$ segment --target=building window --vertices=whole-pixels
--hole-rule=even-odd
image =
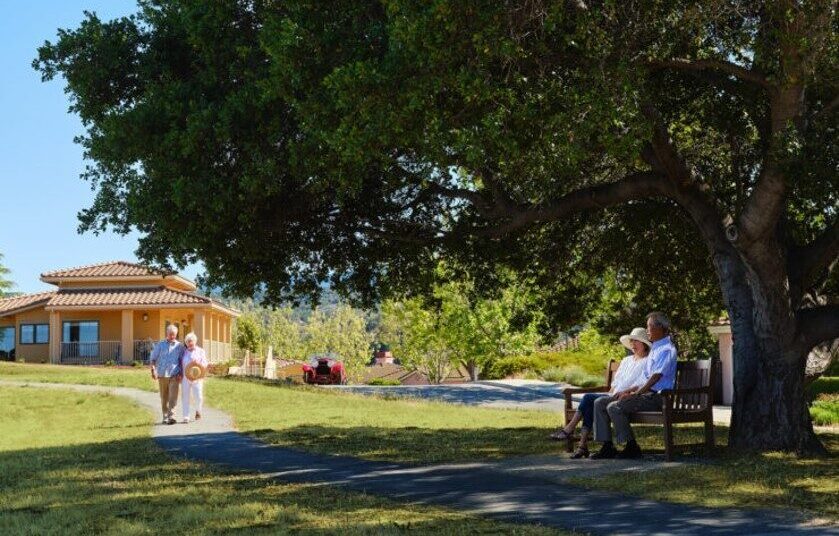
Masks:
[[[21,324],[19,340],[20,344],[47,344],[49,341],[49,324]]]
[[[0,360],[10,360],[14,359],[15,339],[15,329],[12,325],[7,327],[0,327]]]
[[[93,343],[99,341],[99,321],[63,321],[62,342],[69,343]]]
[[[99,344],[99,321],[65,321],[62,325],[62,358],[75,357],[94,357],[98,356],[100,351]]]

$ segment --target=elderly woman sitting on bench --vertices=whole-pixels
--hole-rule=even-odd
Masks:
[[[594,401],[602,397],[616,397],[625,392],[630,392],[644,384],[644,361],[650,350],[651,344],[644,328],[634,328],[630,334],[621,336],[619,341],[633,353],[622,360],[612,382],[612,390],[608,393],[586,393],[583,397],[574,416],[564,427],[559,429],[548,437],[555,440],[567,440],[572,437],[574,430],[579,422],[583,422],[580,434],[580,442],[578,447],[571,457],[576,459],[589,457],[588,439],[593,427],[594,409]]]

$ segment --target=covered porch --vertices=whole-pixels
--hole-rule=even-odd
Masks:
[[[170,325],[178,326],[178,339],[182,341],[186,333],[193,332],[198,336],[198,344],[203,348],[211,362],[225,361],[232,357],[231,339],[232,317],[219,307],[208,306],[203,308],[189,307],[128,308],[117,310],[110,308],[88,308],[84,309],[49,308],[50,341],[49,350],[50,362],[60,364],[129,364],[140,362],[147,364],[154,344],[165,338],[165,330]]]

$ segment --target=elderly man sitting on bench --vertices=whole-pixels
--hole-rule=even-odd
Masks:
[[[642,386],[633,392],[625,392],[616,397],[606,397],[596,400],[594,404],[594,422],[595,440],[603,443],[601,449],[590,457],[594,459],[616,458],[639,458],[643,455],[637,443],[628,418],[632,413],[647,411],[660,411],[662,407],[662,399],[660,392],[674,387],[676,371],[677,351],[670,338],[670,323],[666,316],[659,312],[652,312],[647,317],[647,335],[652,344],[649,355],[646,359],[644,375],[645,381]],[[612,442],[611,424],[614,424],[618,443],[626,443],[625,448],[619,453]]]

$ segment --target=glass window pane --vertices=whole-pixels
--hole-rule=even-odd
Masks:
[[[39,344],[47,344],[49,341],[49,324],[40,324],[35,326],[35,342]]]
[[[20,326],[20,340],[21,344],[30,344],[34,343],[34,325],[25,324]]]
[[[0,358],[8,358],[10,353],[15,347],[15,327],[4,327],[0,329]]]
[[[99,327],[98,322],[79,322],[79,342],[96,342],[99,340],[98,329]]]

